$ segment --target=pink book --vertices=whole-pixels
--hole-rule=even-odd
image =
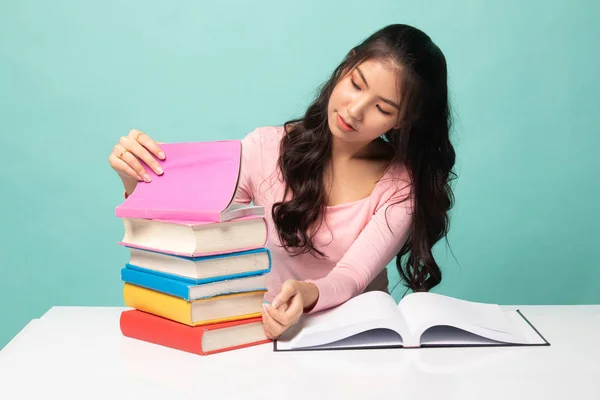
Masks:
[[[242,147],[240,140],[225,140],[223,141],[171,143],[160,145],[166,155],[166,160],[158,160],[164,172],[162,175],[157,175],[146,165],[146,169],[151,178],[151,182],[139,182],[134,192],[121,204],[116,207],[116,217],[123,218],[157,219],[214,222],[223,222],[255,215],[264,215],[264,207],[232,203],[238,187],[241,163]]]

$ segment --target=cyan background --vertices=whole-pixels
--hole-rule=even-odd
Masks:
[[[121,183],[106,161],[113,144],[131,128],[143,129],[159,141],[239,139],[259,125],[276,125],[301,114],[317,89],[350,48],[383,25],[400,22],[414,25],[429,33],[446,54],[455,119],[454,138],[458,153],[456,199],[449,241],[453,254],[441,243],[435,250],[446,275],[437,292],[472,300],[509,304],[557,304],[600,303],[599,185],[600,67],[600,3],[592,1],[352,1],[305,0],[301,1],[125,1],[25,0],[0,3],[0,127],[2,226],[0,233],[0,348],[32,318],[38,317],[53,305],[123,305],[119,272],[127,253],[116,245],[124,230],[113,209],[121,200]],[[404,290],[399,287],[393,293],[398,299]],[[391,284],[398,278],[392,267]]]

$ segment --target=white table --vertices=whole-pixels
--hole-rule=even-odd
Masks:
[[[273,352],[271,343],[203,357],[124,337],[119,330],[119,314],[126,308],[104,307],[53,307],[39,319],[33,320],[0,352],[0,399],[83,398],[128,399],[303,399],[369,399],[373,398],[406,399],[600,399],[600,305],[594,306],[524,306],[519,308],[550,342],[551,346],[531,347],[365,350],[301,352]]]

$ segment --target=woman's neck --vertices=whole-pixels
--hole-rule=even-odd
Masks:
[[[379,160],[387,158],[389,153],[387,147],[387,143],[380,139],[368,143],[346,142],[342,141],[332,136],[331,151],[331,160],[335,163],[344,163],[352,161],[354,159],[375,159]]]

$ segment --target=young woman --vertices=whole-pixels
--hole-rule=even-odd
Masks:
[[[395,24],[379,30],[350,51],[325,84],[302,118],[287,122],[281,126],[258,128],[244,137],[241,182],[235,201],[263,205],[271,234],[268,245],[273,257],[272,271],[269,275],[263,317],[265,331],[268,337],[275,338],[297,322],[303,313],[311,313],[336,306],[368,290],[387,290],[388,282],[385,266],[395,258],[398,271],[409,290],[426,292],[441,282],[441,272],[432,254],[433,245],[446,235],[449,227],[448,212],[454,202],[450,184],[456,154],[449,138],[450,123],[446,61],[442,52],[425,33],[411,26]],[[128,136],[121,138],[109,157],[110,164],[122,179],[127,197],[133,192],[139,181],[148,180],[144,164],[162,174],[155,157],[164,158],[161,148],[148,134],[133,129]]]

